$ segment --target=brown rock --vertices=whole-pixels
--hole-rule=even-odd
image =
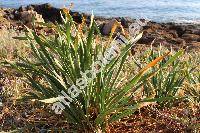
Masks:
[[[53,5],[46,3],[48,4],[35,5],[31,5],[31,8],[35,9],[33,10],[36,11],[39,15],[40,13],[45,21],[58,22],[62,22],[62,21],[60,13],[61,9],[53,7],[51,6]]]
[[[176,38],[175,41],[179,44],[185,45],[186,44],[185,40],[180,38]]]
[[[195,41],[199,41],[200,40],[200,36],[195,34],[186,34],[188,33],[182,35],[182,39],[183,39],[187,42]]]
[[[163,29],[161,25],[157,23],[156,23],[152,25],[152,29],[158,30],[159,29]]]
[[[198,50],[200,50],[200,42],[191,42],[193,43],[188,43],[187,46],[188,46],[188,50],[196,49],[195,50],[195,51]]]
[[[20,19],[24,24],[30,28],[32,27],[32,22],[33,16],[35,18],[35,22],[44,22],[44,21],[41,15],[36,12],[32,10],[30,10],[28,11],[20,12]]]
[[[173,34],[168,33],[164,33],[162,36],[168,39],[170,39],[174,38],[173,35]]]
[[[173,38],[178,38],[178,35],[176,31],[175,30],[171,30],[170,32],[169,30],[169,34],[172,34]]]
[[[105,35],[109,35],[111,31],[112,28],[116,22],[119,22],[115,19],[112,20],[104,25],[102,29],[102,34]]]
[[[193,29],[191,33],[193,34],[200,35],[200,29],[195,29],[194,31]]]
[[[19,7],[18,11],[21,12],[27,11],[25,7],[21,6],[22,7]]]
[[[169,26],[170,31],[171,30],[175,30],[180,38],[186,31],[186,27],[182,25],[175,25],[173,24]]]
[[[144,36],[137,42],[140,44],[151,44],[152,42],[155,38],[156,37],[150,36]]]

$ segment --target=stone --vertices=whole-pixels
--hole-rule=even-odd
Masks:
[[[144,36],[136,43],[143,44],[151,44],[152,42],[155,38],[156,37],[150,36]]]
[[[200,50],[200,42],[192,42],[187,44],[188,48],[187,48],[189,51],[195,49],[195,51],[196,51]]]
[[[194,29],[196,30],[192,30],[191,33],[193,34],[200,35],[200,29]]]
[[[74,12],[70,11],[70,14],[75,22],[81,24],[82,22],[82,18],[83,20],[82,16],[83,15],[78,12]],[[89,18],[89,20],[90,20],[90,19]]]
[[[176,31],[175,30],[171,30],[170,32],[169,30],[169,34],[172,34],[173,38],[178,38],[179,37]]]
[[[154,24],[150,27],[155,30],[159,30],[158,29],[160,30],[164,28],[159,24],[157,23]]]
[[[21,12],[27,11],[25,7],[21,6],[22,7],[19,7],[18,11]]]
[[[185,45],[186,43],[186,41],[185,40],[180,38],[176,38],[175,41],[178,43],[176,44],[180,44]]]
[[[20,19],[24,24],[30,28],[32,27],[32,22],[33,16],[35,18],[35,22],[44,22],[44,19],[42,17],[42,15],[41,15],[36,12],[32,10],[28,11],[20,12]]]
[[[123,16],[120,20],[121,24],[124,28],[128,28],[129,26],[127,21]]]
[[[186,27],[181,25],[177,25],[171,24],[173,25],[169,26],[170,31],[171,30],[175,30],[180,38],[186,31]]]
[[[26,7],[26,10],[34,10],[34,7],[31,5],[30,5]]]
[[[105,23],[102,29],[102,34],[105,35],[109,35],[111,31],[112,28],[116,22],[119,22],[115,19],[112,20],[107,23]]]
[[[103,32],[103,28],[105,25],[105,23],[102,23],[98,25],[98,27],[101,32],[102,34]]]
[[[61,9],[56,8],[51,6],[51,5],[47,3],[48,4],[35,5],[31,5],[31,6],[34,10],[35,11],[39,14],[41,14],[43,18],[45,21],[56,22],[62,22],[61,15],[60,13]]]
[[[187,42],[196,41],[200,41],[200,36],[195,34],[189,34],[185,33],[187,34],[183,34],[181,38],[185,40]]]

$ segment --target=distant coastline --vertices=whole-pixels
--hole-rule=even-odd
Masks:
[[[23,0],[0,0],[0,6],[4,7],[15,8],[19,8],[21,5],[26,6],[32,3],[33,4],[49,3],[55,7],[60,8],[64,6],[69,6],[71,2],[75,4],[74,5],[73,10],[76,11],[83,13],[89,13],[94,12],[95,16],[114,17],[125,17],[136,18],[138,19],[144,17],[156,22],[163,22],[168,23],[166,22],[187,23],[200,23],[200,1],[198,0],[186,0],[188,1],[182,0],[148,0],[149,1],[143,0],[110,0],[108,1],[104,0],[98,1],[100,0],[92,0],[94,1],[86,0],[81,1],[77,0],[68,0],[70,1],[61,0],[57,1],[57,0]]]
[[[166,23],[159,23],[150,21],[147,26],[143,27],[143,37],[137,42],[140,44],[144,44],[149,46],[154,40],[154,45],[159,46],[161,42],[163,44],[168,48],[172,47],[176,49],[182,48],[189,45],[189,49],[200,49],[200,24],[186,23],[172,23],[174,22]],[[24,25],[31,27],[32,19],[33,14],[37,21],[52,22],[62,22],[60,15],[61,9],[53,6],[49,4],[44,4],[40,5],[30,5],[25,7],[21,7],[17,9],[11,8],[0,8],[0,30],[4,27],[7,29],[13,28],[17,30],[23,30]],[[95,19],[103,36],[108,36],[111,29],[114,21],[120,22],[124,29],[128,31],[128,27],[136,20],[129,17],[102,17],[96,16]],[[86,22],[89,26],[90,20],[90,14],[82,13],[78,12],[70,11],[70,13],[75,21],[78,23],[82,23],[83,15],[86,19]],[[48,31],[49,34],[53,31]]]

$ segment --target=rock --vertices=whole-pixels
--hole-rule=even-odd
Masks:
[[[148,28],[145,26],[143,31],[144,35],[153,33],[154,31],[150,28]]]
[[[143,44],[151,44],[152,42],[155,38],[156,37],[150,36],[144,36],[136,43]]]
[[[45,21],[56,22],[62,22],[61,15],[60,13],[61,9],[56,8],[51,6],[51,5],[47,3],[48,4],[35,5],[31,5],[32,9],[33,7],[35,12],[36,11],[39,15],[40,13]]]
[[[155,30],[159,30],[157,29],[162,30],[163,29],[161,25],[157,23],[154,24],[150,27]]]
[[[19,7],[18,11],[21,12],[27,11],[25,7],[21,6],[22,7]]]
[[[124,28],[128,28],[129,26],[127,21],[123,16],[120,20],[121,24]]]
[[[151,27],[152,26],[147,25],[142,27],[144,28],[142,29],[146,30],[150,30],[148,29],[152,30]]]
[[[176,44],[180,44],[185,45],[186,43],[186,41],[185,40],[180,38],[176,38],[175,41],[178,43]]]
[[[169,30],[169,34],[172,34],[173,38],[178,38],[179,37],[176,31],[175,30],[171,30],[170,32]]]
[[[195,29],[190,32],[193,34],[200,35],[200,29]]]
[[[196,51],[200,50],[200,42],[191,42],[193,43],[189,43],[187,44],[188,48],[187,48],[189,51],[195,49],[195,51]]]
[[[186,32],[186,27],[181,25],[177,25],[171,24],[173,25],[169,26],[170,31],[171,30],[175,30],[177,33],[179,38],[180,37]]]
[[[116,22],[119,22],[115,19],[112,20],[105,24],[104,25],[102,29],[102,34],[105,35],[109,35],[111,31],[112,28]]]
[[[34,9],[34,11],[35,11],[39,14],[41,14],[44,20],[47,21],[53,22],[57,22],[61,23],[62,22],[61,13],[60,15],[61,9],[53,7],[51,4],[47,3],[46,4],[36,5],[31,5],[26,8],[29,9]],[[81,14],[78,12],[74,12],[70,11],[70,15],[73,17],[74,21],[80,24],[81,22],[82,24],[82,14]]]
[[[78,12],[74,12],[70,11],[70,14],[75,22],[81,24],[82,22],[82,18],[83,20],[82,16],[83,15]],[[89,20],[90,20],[90,19],[89,18]]]
[[[185,33],[187,34],[183,34],[181,38],[185,40],[187,42],[196,41],[200,41],[200,36],[195,34],[189,34]]]
[[[105,25],[105,23],[102,23],[98,25],[98,27],[101,32],[102,34],[103,32],[103,28]]]
[[[44,20],[41,15],[36,12],[32,10],[28,11],[26,11],[20,12],[20,19],[24,24],[30,28],[32,27],[32,22],[33,16],[35,18],[35,22],[44,22]]]
[[[26,7],[26,10],[34,10],[34,7],[30,5]]]

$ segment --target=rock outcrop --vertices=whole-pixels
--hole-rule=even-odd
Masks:
[[[44,22],[44,20],[42,16],[43,15],[38,14],[37,12],[32,10],[27,10],[29,11],[23,11],[19,13],[19,18],[24,24],[30,28],[32,27],[32,26],[33,18],[36,23],[39,22]]]
[[[153,43],[154,46],[158,46],[158,45],[162,44],[168,47],[173,47],[177,49],[181,47],[188,46],[192,48],[199,47],[200,43],[200,25],[194,24],[184,24],[168,23],[164,23],[148,22],[148,24],[142,28],[143,36],[138,42],[138,44],[144,45],[149,45]],[[19,22],[28,26],[29,27],[31,27],[32,18],[35,17],[37,23],[38,22],[53,22],[53,23],[57,22],[62,23],[61,14],[61,9],[57,8],[54,7],[49,4],[44,4],[40,5],[30,5],[26,7],[21,7],[18,9],[0,9],[0,29],[2,25],[9,25],[11,22],[11,25],[17,25],[22,27],[23,26]],[[110,35],[111,30],[113,26],[116,22],[120,22],[124,29],[125,29],[127,32],[130,25],[135,22],[135,20],[130,18],[122,18],[124,17],[113,18],[95,17],[95,19],[99,27],[102,34],[105,35]],[[90,15],[88,14],[82,14],[78,12],[69,11],[75,21],[78,23],[82,23],[83,17],[86,18],[86,24],[90,25]]]

